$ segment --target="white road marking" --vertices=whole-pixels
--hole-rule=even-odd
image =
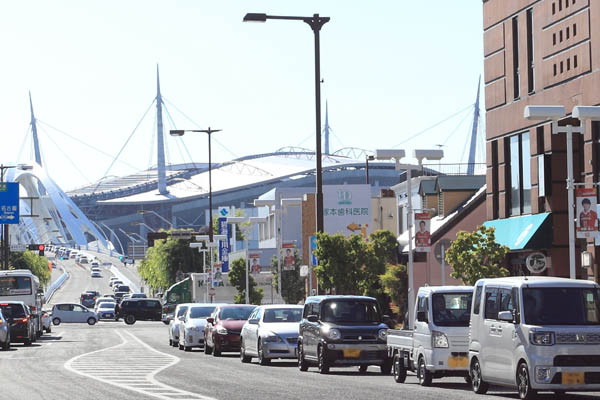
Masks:
[[[160,352],[142,341],[130,332],[125,332],[126,336],[116,331],[122,342],[117,345],[83,354],[69,360],[63,365],[66,369],[74,373],[105,383],[159,399],[166,400],[178,399],[183,400],[216,400],[215,398],[209,397],[175,388],[157,381],[155,375],[179,362],[179,357]]]

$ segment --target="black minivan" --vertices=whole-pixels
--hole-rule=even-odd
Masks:
[[[379,366],[382,374],[389,375],[392,367],[392,360],[388,358],[386,341],[388,327],[384,322],[376,298],[361,296],[313,296],[307,298],[305,303],[302,320],[299,327],[298,350],[298,366],[301,371],[306,371],[310,365],[317,366],[320,373],[324,374],[328,373],[330,367],[336,367],[359,366],[360,373],[365,373],[369,365]]]
[[[136,320],[157,321],[161,321],[162,310],[162,306],[159,300],[155,299],[137,298],[133,299],[125,299],[119,304],[116,319],[123,318],[126,324],[135,324]]]

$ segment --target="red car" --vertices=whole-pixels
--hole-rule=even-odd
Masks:
[[[208,319],[204,330],[205,340],[204,352],[208,355],[212,353],[216,357],[220,356],[222,352],[240,352],[240,336],[242,328],[244,324],[256,306],[252,305],[219,305]]]

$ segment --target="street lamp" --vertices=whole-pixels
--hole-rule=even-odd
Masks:
[[[414,278],[413,250],[412,241],[413,212],[412,205],[412,170],[415,166],[408,164],[400,164],[400,160],[405,157],[405,151],[401,149],[380,149],[376,151],[375,158],[379,160],[395,160],[395,170],[406,170],[407,204],[408,252],[408,319],[410,328],[414,327],[414,307],[415,301]],[[443,156],[443,150],[414,150],[414,157],[417,158],[420,165],[424,159],[433,160],[440,160]]]
[[[137,210],[136,213],[140,215],[144,215],[150,213],[156,216],[168,224],[171,229],[173,229],[173,224],[168,220],[156,212],[151,210]],[[150,230],[154,232],[155,231],[151,228],[149,228]]]
[[[370,184],[369,175],[369,161],[371,161],[375,160],[375,156],[371,155],[367,156],[366,157],[366,184]]]
[[[183,136],[187,132],[194,132],[207,133],[208,137],[208,149],[209,163],[208,161],[209,169],[208,167],[209,175],[209,233],[210,241],[213,242],[213,222],[212,209],[213,211],[212,202],[212,174],[211,151],[211,137],[212,133],[218,132],[222,131],[220,129],[214,130],[208,127],[208,129],[202,130],[170,130],[170,136]]]
[[[315,54],[315,92],[316,114],[316,188],[316,227],[317,232],[324,232],[324,226],[323,211],[322,170],[321,133],[321,102],[320,85],[321,81],[320,74],[320,31],[323,25],[329,21],[330,17],[320,17],[319,14],[315,14],[311,17],[289,16],[281,16],[269,15],[262,13],[247,13],[242,21],[247,22],[266,22],[267,19],[282,20],[293,20],[302,21],[308,24],[314,32]]]

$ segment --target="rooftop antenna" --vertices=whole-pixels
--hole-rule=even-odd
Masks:
[[[476,148],[478,127],[479,121],[479,114],[480,116],[479,105],[480,89],[481,75],[479,78],[478,85],[476,101],[474,107],[473,123],[472,128],[469,156],[467,170],[467,175],[474,175],[475,159]]]
[[[163,102],[160,90],[159,67],[157,63],[157,93],[156,97],[157,117],[157,164],[158,186],[158,190],[160,194],[164,194],[168,193],[166,186],[165,160],[163,130],[162,109]]]
[[[39,143],[37,129],[36,119],[34,113],[32,102],[31,92],[29,92],[31,122],[30,122],[32,130],[33,142],[34,147],[35,159],[36,163],[42,166],[42,163]]]

